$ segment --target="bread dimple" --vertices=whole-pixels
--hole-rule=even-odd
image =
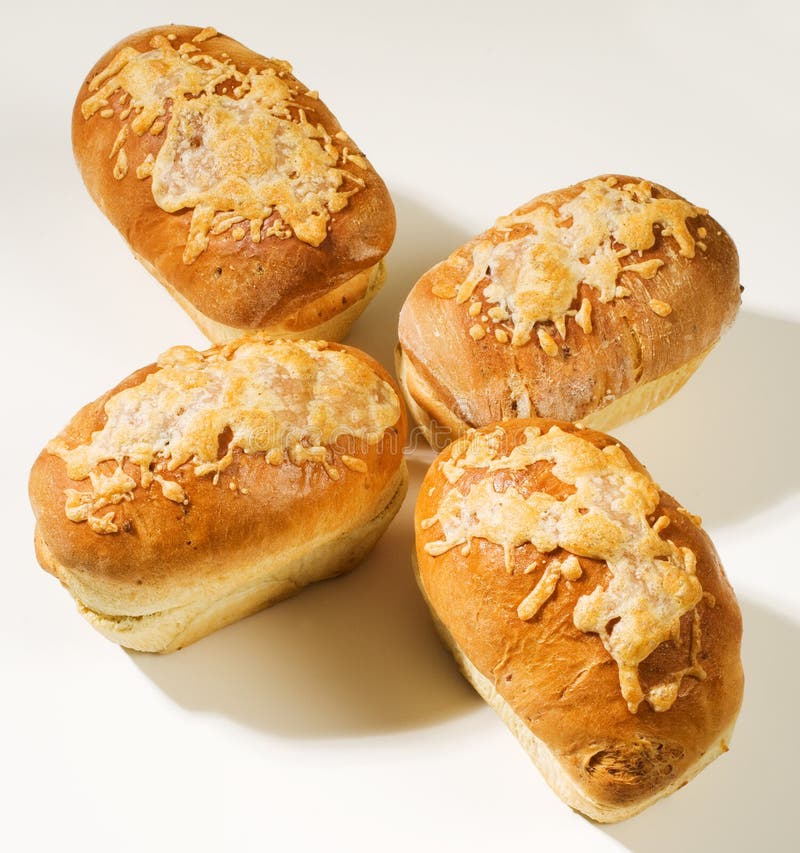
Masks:
[[[661,186],[635,178],[613,174],[535,198],[462,247],[423,276],[411,292],[401,312],[399,334],[403,353],[441,396],[440,401],[474,427],[525,414],[577,421],[642,385],[670,373],[708,350],[732,321],[740,301],[736,248],[724,230],[704,211]]]
[[[619,805],[646,799],[687,773],[733,723],[741,700],[742,680],[739,650],[742,620],[712,543],[686,511],[656,487],[632,455],[608,436],[560,422],[522,420],[483,430],[442,453],[422,485],[416,513],[417,555],[421,585],[432,608],[462,651],[526,725],[552,751],[562,770],[594,801]],[[583,442],[615,462],[602,476],[587,467],[585,475],[621,487],[619,500],[636,498],[640,511],[648,512],[634,536],[665,556],[630,567],[634,584],[620,583],[619,552],[608,563],[600,557],[614,531],[612,504],[579,507],[602,516],[593,530],[585,526],[583,539],[573,533],[582,526],[579,518],[564,519],[576,497],[589,504],[585,481],[570,484],[557,458],[518,466],[535,446],[547,458],[547,441],[565,444],[564,438]],[[466,549],[455,538],[450,504],[461,508],[462,532],[477,531]],[[610,595],[617,583],[622,611],[604,611],[599,600]],[[506,500],[492,531],[491,503]],[[632,669],[634,648],[649,653]],[[612,617],[617,624],[600,625],[589,616]],[[482,487],[486,493],[473,506],[468,497]],[[680,606],[662,608],[664,595]],[[529,516],[520,511],[523,502],[532,510]],[[653,594],[643,596],[641,579]],[[533,595],[535,607],[524,608]],[[672,565],[662,572],[661,560]],[[615,645],[614,631],[623,633]]]
[[[375,263],[386,253],[394,235],[394,212],[386,188],[364,156],[316,94],[293,77],[288,63],[263,57],[215,31],[189,27],[163,27],[145,31],[122,41],[97,62],[79,93],[73,114],[73,143],[77,161],[92,196],[139,255],[208,318],[236,327],[253,328],[276,322]]]

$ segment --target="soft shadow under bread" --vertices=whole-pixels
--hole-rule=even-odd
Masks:
[[[800,487],[800,456],[789,451],[795,444],[800,411],[800,398],[793,372],[800,359],[800,323],[743,310],[733,326],[683,389],[653,412],[613,431],[646,465],[663,490],[678,497],[690,511],[700,514],[707,529],[738,522],[780,502]]]
[[[800,684],[797,679],[797,651],[800,647],[800,625],[760,604],[743,600],[741,604],[744,622],[743,661],[746,680],[744,701],[729,753],[721,757],[683,789],[639,816],[618,825],[601,828],[633,853],[685,853],[777,851],[789,850],[796,835],[795,795],[797,766],[800,761],[797,734],[797,709],[800,702]]]
[[[132,654],[132,659],[153,682],[185,708],[220,713],[250,727],[279,735],[304,738],[366,735],[429,725],[483,707],[479,699],[461,677],[435,633],[426,608],[416,588],[411,565],[415,494],[429,462],[413,457],[409,461],[411,482],[408,498],[394,522],[366,561],[347,576],[311,586],[295,597],[221,631],[177,653],[165,657]]]

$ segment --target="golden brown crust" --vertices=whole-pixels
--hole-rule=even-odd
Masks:
[[[275,338],[338,341],[343,340],[352,326],[384,283],[386,278],[385,262],[381,260],[378,264],[363,271],[302,308],[276,326],[269,326],[259,332]],[[206,336],[210,340],[216,343],[230,342],[240,337],[242,333],[240,329],[213,321],[198,311],[146,263],[146,267],[158,278],[173,297]]]
[[[654,246],[626,258],[627,263],[664,262],[650,277],[622,271],[616,283],[630,291],[630,296],[602,301],[593,287],[581,282],[571,308],[576,312],[587,299],[591,304],[591,328],[587,334],[576,316],[566,316],[563,341],[552,322],[537,323],[531,341],[515,346],[505,340],[504,330],[485,320],[488,302],[481,304],[482,315],[469,313],[470,304],[436,294],[452,292],[463,282],[475,250],[482,242],[500,240],[496,226],[473,239],[425,274],[413,288],[400,314],[399,337],[403,353],[436,400],[469,426],[480,426],[508,418],[534,416],[577,421],[642,385],[668,374],[712,347],[735,316],[740,300],[737,253],[733,242],[720,225],[703,211],[685,220],[696,248],[693,258],[681,253],[678,241],[656,229]],[[533,199],[507,219],[517,218],[543,206],[557,210],[581,194],[583,183]],[[558,345],[553,356],[536,339],[540,327]],[[651,184],[653,199],[681,199],[673,191]],[[595,180],[615,179],[619,186],[636,182],[640,179],[618,175]],[[469,333],[477,324],[488,331]],[[424,409],[427,399],[416,400]]]
[[[443,450],[458,436],[470,429],[469,425],[459,418],[440,400],[438,396],[417,371],[411,360],[404,352],[398,342],[395,351],[395,366],[398,382],[405,397],[411,418],[415,421],[430,445],[437,453]]]
[[[407,427],[405,413],[400,406],[397,421],[377,440],[368,442],[344,433],[328,447],[336,478],[330,477],[329,466],[283,456],[270,464],[262,452],[246,453],[235,447],[230,464],[218,473],[217,483],[211,473],[197,476],[192,458],[172,471],[161,469],[188,496],[184,503],[166,499],[156,479],[143,488],[140,468],[127,457],[122,463],[123,471],[137,483],[132,498],[113,505],[115,532],[103,535],[86,523],[76,523],[65,515],[65,491],[86,488],[86,482],[71,480],[63,457],[45,448],[37,458],[30,475],[30,496],[37,523],[37,537],[47,548],[39,548],[42,567],[52,572],[55,566],[70,574],[70,591],[85,606],[100,613],[136,616],[186,605],[237,567],[258,562],[271,553],[278,562],[284,554],[302,555],[302,547],[368,524],[384,507],[377,504],[391,500],[396,491]],[[107,421],[105,404],[125,388],[139,388],[147,376],[158,371],[155,364],[141,369],[76,414],[57,441],[69,448],[85,445]],[[329,343],[326,349],[347,353],[363,364],[379,379],[395,388],[387,372],[368,355],[348,347]],[[109,475],[117,468],[117,462],[101,462],[96,470]]]
[[[348,137],[339,137],[360,162],[348,161],[346,169],[364,181],[364,186],[350,197],[345,208],[333,214],[326,238],[316,247],[293,236],[287,239],[267,236],[254,243],[249,234],[235,240],[231,229],[210,238],[208,248],[189,264],[182,260],[192,217],[190,208],[169,214],[154,202],[150,178],[138,179],[135,167],[150,154],[156,157],[166,137],[163,131],[159,134],[128,132],[125,147],[129,168],[121,180],[114,177],[114,160],[109,158],[119,131],[135,120],[135,110],[120,121],[122,93],[118,91],[108,101],[115,115],[105,118],[98,112],[85,119],[80,107],[91,94],[88,84],[125,46],[147,52],[154,36],[176,35],[173,44],[190,43],[201,28],[169,26],[146,30],[124,39],[108,51],[89,71],[76,100],[71,124],[75,158],[90,194],[133,249],[201,313],[211,320],[244,330],[274,326],[362,271],[376,264],[389,250],[395,231],[394,209],[385,185]],[[203,52],[219,60],[225,53],[240,71],[267,69],[270,61],[224,35],[215,35],[200,42]],[[313,123],[319,123],[332,138],[343,130],[325,105],[289,73],[285,82],[299,90],[294,100]],[[264,225],[265,233],[272,220],[268,219]],[[168,104],[165,122],[171,115]]]
[[[461,651],[537,738],[550,749],[561,773],[610,820],[616,808],[621,813],[670,789],[675,780],[688,775],[732,726],[740,706],[743,684],[740,659],[741,615],[711,540],[687,512],[663,491],[652,517],[667,516],[666,537],[696,555],[696,575],[704,594],[694,610],[680,619],[680,640],[661,643],[638,668],[643,687],[660,682],[689,666],[693,612],[698,614],[701,643],[698,661],[706,678],[683,677],[673,706],[657,713],[644,701],[633,714],[621,694],[618,666],[597,635],[577,629],[573,614],[580,598],[609,583],[610,573],[606,562],[580,557],[581,578],[560,582],[534,619],[522,620],[517,609],[543,574],[568,553],[560,548],[543,555],[529,542],[515,549],[515,564],[520,567],[536,562],[535,572],[505,571],[503,549],[485,539],[474,539],[467,556],[458,547],[434,557],[425,549],[442,535],[440,529],[421,523],[435,515],[450,484],[437,461],[422,484],[416,510],[416,552],[421,586],[433,612]],[[551,466],[539,462],[523,470],[495,473],[471,469],[459,482],[459,490],[488,477],[504,489],[511,482],[525,495],[541,491],[562,500],[573,490],[553,475]],[[538,426],[545,434],[555,423],[551,421],[522,420],[505,423],[504,454],[525,441],[525,427]],[[562,431],[579,435],[599,448],[619,443],[607,435],[555,422]],[[645,470],[624,445],[620,448],[636,471]],[[441,454],[438,462],[451,458],[452,447]]]

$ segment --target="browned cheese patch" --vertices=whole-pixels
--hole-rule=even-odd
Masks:
[[[504,327],[496,338],[500,342],[522,347],[534,338],[545,353],[554,357],[561,351],[555,336],[566,339],[566,319],[571,316],[586,335],[592,334],[591,301],[585,297],[576,308],[580,285],[589,285],[600,304],[631,296],[630,289],[616,283],[621,273],[634,273],[643,279],[652,279],[668,261],[657,257],[636,261],[634,256],[654,247],[658,225],[662,236],[675,238],[680,256],[693,258],[696,246],[704,251],[706,244],[694,239],[686,222],[707,212],[682,199],[654,197],[652,185],[646,181],[621,185],[613,178],[586,180],[578,196],[556,208],[544,201],[529,211],[499,218],[489,236],[475,244],[470,259],[455,258],[454,262],[464,270],[464,277],[457,286],[437,284],[433,288],[434,295],[465,304],[469,317],[477,316],[475,305],[488,305],[488,320]],[[650,309],[663,318],[672,311],[665,302],[650,300]]]
[[[621,692],[632,714],[644,699],[657,711],[667,710],[675,701],[684,676],[706,677],[698,661],[700,646],[700,618],[694,610],[690,666],[644,691],[637,668],[662,642],[679,637],[681,617],[695,608],[703,595],[693,551],[661,536],[670,522],[664,515],[648,523],[659,502],[659,489],[648,475],[633,468],[618,444],[599,448],[577,434],[568,433],[554,426],[545,434],[530,426],[525,431],[525,441],[505,456],[499,452],[505,435],[502,426],[489,433],[472,433],[454,447],[449,459],[439,464],[450,485],[440,501],[436,514],[421,523],[424,530],[438,525],[442,536],[423,547],[434,558],[458,546],[466,556],[475,537],[501,546],[507,571],[515,568],[514,549],[529,542],[543,555],[560,548],[569,553],[565,559],[551,561],[528,596],[517,607],[522,620],[533,619],[553,594],[561,577],[573,581],[581,577],[580,557],[606,561],[611,576],[608,583],[577,599],[572,622],[583,632],[596,634],[618,666]],[[552,464],[552,474],[575,491],[562,501],[546,492],[522,493],[512,484],[498,492],[494,476],[471,483],[466,493],[457,486],[466,470],[479,469],[489,472],[522,470],[542,460]]]
[[[96,533],[115,533],[114,510],[98,515],[103,508],[134,499],[136,490],[158,482],[165,500],[188,504],[190,497],[172,476],[178,467],[188,464],[196,477],[211,476],[216,484],[221,473],[231,465],[236,448],[247,454],[262,453],[270,465],[314,463],[322,466],[332,480],[339,480],[341,475],[330,445],[343,436],[351,436],[371,445],[376,444],[401,415],[400,403],[393,389],[357,357],[345,351],[328,348],[324,342],[269,340],[254,336],[201,353],[188,346],[173,347],[160,357],[157,369],[137,385],[114,394],[105,403],[106,422],[86,443],[70,448],[60,435],[46,449],[66,462],[68,478],[77,482],[89,480],[89,489],[66,489],[65,513],[72,522],[87,522]],[[350,471],[366,473],[366,464],[357,457],[342,455],[339,460]],[[139,467],[139,483],[122,469],[125,460]],[[100,466],[111,461],[117,466],[111,474],[103,473]],[[220,439],[229,437],[223,456],[219,457]]]
[[[232,227],[232,217],[250,221],[249,232],[254,243],[267,236],[285,239],[290,236],[317,247],[325,240],[331,216],[347,207],[349,198],[364,186],[364,179],[345,167],[351,162],[363,170],[368,166],[364,158],[334,140],[321,124],[313,122],[294,99],[302,90],[286,81],[291,66],[279,60],[270,60],[263,70],[240,71],[228,58],[219,59],[203,52],[202,44],[217,33],[208,27],[193,38],[193,44],[173,45],[174,39],[158,35],[151,39],[149,51],[141,52],[131,47],[123,48],[89,83],[90,96],[81,103],[82,116],[87,120],[96,114],[110,119],[115,113],[109,102],[118,91],[124,95],[119,120],[131,119],[121,130],[112,148],[114,177],[121,181],[129,171],[125,146],[132,134],[166,135],[155,159],[131,165],[139,179],[151,178],[154,203],[169,214],[188,208],[193,212],[182,260],[189,265],[207,248],[210,238]],[[168,122],[166,118],[168,100],[172,104]],[[262,231],[265,220],[272,218],[270,226]],[[215,90],[226,83],[222,95]]]

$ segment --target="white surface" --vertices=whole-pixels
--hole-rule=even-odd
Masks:
[[[800,506],[797,445],[800,308],[797,266],[798,15],[796,4],[668,3],[399,3],[383,10],[377,2],[274,3],[136,2],[121,8],[88,1],[80,4],[20,3],[4,13],[1,237],[4,317],[3,536],[6,545],[2,629],[0,848],[7,850],[128,851],[497,849],[675,851],[787,850],[794,836],[800,610],[796,547]],[[136,262],[87,196],[71,159],[68,116],[82,76],[99,55],[123,35],[165,20],[215,26],[260,51],[292,60],[299,78],[317,88],[387,181],[396,201],[399,226],[387,285],[349,339],[389,363],[398,308],[416,277],[462,241],[531,196],[608,170],[653,177],[710,209],[738,240],[746,293],[739,321],[688,387],[658,411],[618,431],[667,489],[704,518],[740,597],[745,620],[746,698],[732,750],[681,792],[624,825],[603,829],[584,820],[556,801],[503,725],[470,691],[437,641],[408,569],[413,498],[425,464],[413,463],[414,485],[401,514],[367,563],[349,577],[324,584],[166,659],[128,654],[93,633],[55,581],[36,567],[26,475],[40,447],[85,403],[174,343],[205,343],[180,310]]]

